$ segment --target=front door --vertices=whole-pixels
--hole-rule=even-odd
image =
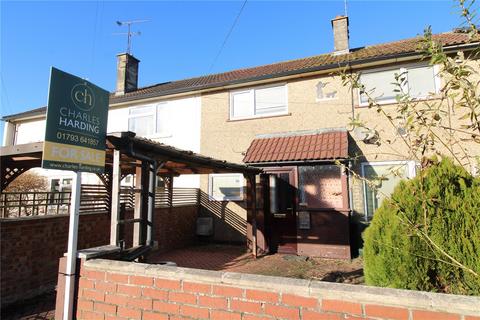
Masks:
[[[271,175],[270,182],[270,206],[272,226],[271,233],[271,249],[280,253],[296,254],[297,252],[296,211],[296,198],[297,176],[295,167],[286,167],[282,168],[264,168],[264,171]]]

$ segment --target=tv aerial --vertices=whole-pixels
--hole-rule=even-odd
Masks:
[[[114,35],[127,35],[127,48],[126,52],[130,55],[131,49],[131,40],[132,36],[140,36],[141,32],[140,31],[134,32],[131,31],[131,26],[132,24],[141,23],[149,21],[150,20],[142,19],[144,20],[140,20],[120,21],[116,21],[117,26],[124,26],[126,25],[128,29],[126,33],[114,33]]]

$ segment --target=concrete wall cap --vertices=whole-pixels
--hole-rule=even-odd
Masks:
[[[255,289],[285,293],[290,293],[322,299],[332,299],[395,306],[435,311],[476,315],[480,314],[480,297],[474,296],[466,296],[397,289],[335,283],[290,278],[205,270],[137,263],[100,259],[93,259],[84,262],[84,266],[90,270],[107,271],[140,276],[151,276],[157,278],[164,278],[172,280],[183,280],[201,283],[214,284],[221,284],[243,288]]]

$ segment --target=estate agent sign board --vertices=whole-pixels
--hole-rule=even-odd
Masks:
[[[79,172],[103,173],[105,162],[105,149],[109,92],[87,81],[52,67],[51,73],[47,111],[46,130],[43,154],[42,167],[47,169],[68,170]]]

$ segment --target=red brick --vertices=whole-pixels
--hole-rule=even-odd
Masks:
[[[169,320],[169,319],[168,315],[158,313],[144,312],[143,313],[143,320]]]
[[[203,296],[199,296],[199,300],[198,304],[202,306],[217,308],[226,309],[227,307],[228,302],[226,298],[215,297]]]
[[[84,276],[89,279],[98,280],[105,280],[105,272],[95,271],[85,270],[84,272]]]
[[[116,290],[116,284],[110,282],[98,281],[95,284],[95,289],[100,291],[109,292],[115,292]]]
[[[141,311],[139,310],[129,309],[131,308],[118,307],[118,311],[117,315],[128,318],[139,319],[141,319]]]
[[[155,286],[160,289],[180,290],[181,285],[179,280],[172,280],[160,279],[156,278],[155,280],[154,278]]]
[[[102,302],[104,301],[104,296],[105,296],[103,292],[94,290],[86,289],[84,289],[82,294],[82,298],[83,297],[88,300],[92,300]]]
[[[284,304],[292,306],[297,306],[307,308],[316,308],[318,304],[318,300],[315,298],[303,297],[295,295],[289,294],[283,294],[282,296],[282,300],[283,304]]]
[[[183,284],[183,291],[189,292],[200,293],[211,293],[212,289],[212,285],[193,283],[184,281]]]
[[[79,288],[84,289],[93,289],[94,287],[95,281],[87,279],[88,278],[80,278],[79,283]]]
[[[143,288],[142,291],[142,296],[144,297],[148,297],[154,299],[166,300],[168,296],[168,292],[166,291],[156,289],[152,288]]]
[[[179,305],[158,301],[153,301],[153,310],[166,313],[173,314],[179,314]]]
[[[95,302],[94,306],[94,310],[99,312],[103,312],[103,313],[115,315],[117,310],[117,306],[108,304],[101,303]]]
[[[182,305],[180,308],[180,312],[182,315],[189,316],[195,319],[208,319],[209,317],[209,309],[207,308],[202,308],[190,306],[186,306]]]
[[[120,316],[105,315],[105,320],[128,320],[127,318],[119,317]]]
[[[233,287],[225,286],[213,286],[213,294],[218,295],[229,297],[242,297],[243,295],[243,289]]]
[[[93,311],[93,301],[89,301],[81,299],[79,299],[78,302],[77,307],[79,310],[92,311]]]
[[[177,302],[191,304],[195,304],[196,302],[196,296],[192,294],[187,293],[183,293],[169,292],[169,294],[168,299],[172,301]]]
[[[136,298],[132,298],[127,301],[127,306],[132,307],[139,309],[146,310],[151,310],[153,304],[151,299]]]
[[[251,302],[236,300],[231,300],[230,306],[230,310],[231,309],[235,311],[245,312],[254,313],[262,313],[262,304],[258,302]]]
[[[277,293],[264,291],[256,290],[248,290],[247,288],[246,293],[246,298],[248,299],[260,301],[265,302],[270,302],[275,303],[279,301],[279,294]]]
[[[327,314],[319,312],[311,311],[307,310],[303,310],[302,313],[302,320],[340,320],[344,319],[343,315],[337,314]]]
[[[432,319],[439,320],[459,320],[460,316],[455,314],[442,312],[423,311],[419,310],[413,310],[412,312],[413,316],[413,320],[428,320]]]
[[[129,298],[128,296],[125,296],[113,294],[106,294],[105,297],[105,302],[108,303],[120,306],[122,306],[126,305]]]
[[[295,308],[290,308],[281,306],[266,304],[265,307],[265,313],[279,318],[286,318],[290,320],[299,319],[299,309]]]
[[[104,315],[101,313],[94,312],[88,311],[82,311],[82,319],[95,320],[104,320]]]
[[[141,287],[125,285],[118,284],[120,285],[117,285],[117,292],[120,293],[125,294],[131,297],[137,297],[141,296],[142,289],[141,288]]]
[[[365,310],[366,316],[373,317],[377,317],[389,319],[404,320],[408,320],[409,316],[409,311],[403,308],[383,306],[377,305],[365,305]]]
[[[153,286],[153,284],[154,282],[152,277],[136,276],[130,276],[129,281],[130,284],[132,284],[146,286]]]
[[[237,313],[227,312],[226,311],[212,310],[210,319],[213,320],[227,320],[225,319],[232,320],[241,320],[241,314]]]
[[[326,299],[322,300],[322,310],[336,312],[353,314],[362,315],[362,307],[360,304],[338,300],[331,300]]]
[[[109,281],[117,283],[128,283],[128,275],[118,274],[107,273],[107,277],[106,275],[107,281]]]
[[[259,316],[253,315],[243,314],[242,320],[272,320],[272,318],[270,317],[263,316]]]

